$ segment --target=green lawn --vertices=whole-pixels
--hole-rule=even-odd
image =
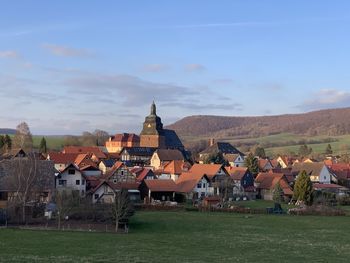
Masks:
[[[240,214],[185,212],[138,212],[132,220],[129,235],[121,235],[98,233],[39,231],[0,229],[0,262],[135,262],[348,262],[350,255],[350,230],[349,217],[303,217],[268,215],[254,215],[248,216]]]

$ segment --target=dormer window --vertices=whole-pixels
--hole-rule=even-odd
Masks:
[[[75,174],[75,170],[73,169],[69,169],[68,172],[68,174],[74,175]]]

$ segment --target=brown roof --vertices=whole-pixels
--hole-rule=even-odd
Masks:
[[[88,166],[97,167],[96,163],[91,160],[91,154],[78,154],[77,158],[75,159],[74,163],[81,168],[84,167]]]
[[[187,163],[182,160],[174,160],[165,164],[164,168],[162,172],[166,174],[180,174],[184,171],[188,171],[190,167],[190,164]]]
[[[195,174],[206,175],[210,180],[213,179],[223,166],[224,165],[218,164],[194,164],[190,170],[190,172]]]
[[[93,153],[97,158],[101,159],[105,159],[106,157],[106,156],[98,146],[93,146],[89,147],[83,146],[65,146],[62,152],[65,153],[75,153],[84,154]]]
[[[258,184],[257,188],[262,189],[273,190],[277,183],[280,183],[281,188],[282,188],[285,195],[293,195],[293,192],[287,181],[283,173],[259,173],[255,180],[255,183],[259,183]]]
[[[173,180],[169,179],[146,179],[144,181],[148,189],[152,191],[153,192],[173,192],[177,191],[177,186],[175,182]]]
[[[65,164],[74,163],[75,160],[79,154],[75,153],[63,153],[51,152],[48,154],[48,158],[54,162],[56,164]]]
[[[113,136],[111,138],[112,141],[125,142],[140,142],[140,137],[138,135],[131,133],[124,133],[120,134],[116,134]]]
[[[182,173],[176,182],[176,183],[178,187],[177,191],[183,193],[188,193],[192,191],[198,183],[203,177],[207,177],[205,175],[190,173],[192,172],[185,172],[183,173]]]
[[[315,163],[295,163],[292,168],[292,172],[293,174],[297,174],[301,172],[302,171],[307,171],[305,172],[309,175],[315,176],[319,176],[323,168],[324,167],[328,167],[322,162],[317,162]]]
[[[136,180],[139,182],[143,181],[146,177],[150,175],[150,176],[154,176],[154,175],[153,171],[149,168],[137,167],[130,169],[130,172],[136,175]]]
[[[266,166],[270,164],[271,166],[272,167],[273,167],[269,159],[259,159],[258,161],[258,165],[261,170],[262,168],[262,170],[266,168]]]
[[[167,161],[180,160],[184,160],[184,156],[183,155],[179,150],[173,149],[157,149],[154,154],[157,154],[161,162],[162,161]]]
[[[228,171],[230,175],[233,180],[241,180],[247,172],[248,170],[248,168],[244,167],[230,167],[226,169],[228,170],[226,171]]]

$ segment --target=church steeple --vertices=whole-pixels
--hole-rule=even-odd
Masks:
[[[153,100],[151,107],[151,111],[150,115],[152,115],[156,116],[156,106]]]

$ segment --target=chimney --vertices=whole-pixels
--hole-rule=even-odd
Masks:
[[[215,141],[214,137],[213,139],[212,137],[209,141],[209,147],[214,145]]]

